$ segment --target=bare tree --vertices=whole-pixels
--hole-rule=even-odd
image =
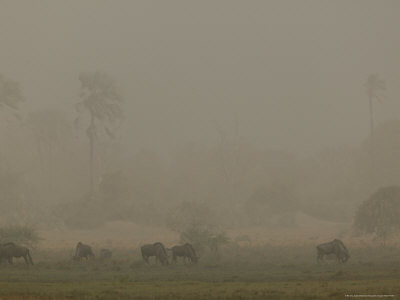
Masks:
[[[369,102],[370,124],[370,132],[371,146],[370,144],[371,160],[372,174],[374,173],[375,165],[375,153],[374,130],[374,124],[373,103],[373,99],[378,99],[376,100],[381,101],[382,97],[383,97],[382,92],[386,89],[384,81],[376,74],[372,74],[368,76],[367,81],[364,86],[365,86],[368,97]]]
[[[111,77],[104,73],[98,72],[92,73],[81,73],[79,77],[81,84],[81,91],[80,95],[81,101],[77,103],[76,108],[79,114],[75,122],[78,127],[84,113],[87,113],[89,117],[89,124],[86,129],[86,134],[89,140],[90,146],[89,150],[90,160],[90,190],[93,195],[94,191],[94,151],[95,143],[99,137],[103,133],[111,138],[114,138],[114,133],[113,126],[118,121],[122,119],[122,111],[120,106],[122,99],[118,93],[115,82]]]

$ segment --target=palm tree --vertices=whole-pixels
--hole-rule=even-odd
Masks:
[[[382,92],[386,89],[384,81],[376,74],[369,74],[367,81],[364,86],[365,86],[369,101],[370,124],[370,142],[371,142],[370,146],[371,158],[372,174],[374,173],[375,161],[375,154],[374,133],[374,126],[373,103],[373,99],[378,99],[376,100],[381,101],[382,97],[383,97]]]
[[[79,115],[74,124],[78,127],[81,120],[82,114],[86,112],[89,117],[89,123],[86,129],[86,134],[89,140],[90,145],[89,149],[90,161],[90,189],[92,196],[94,192],[94,150],[95,142],[102,133],[104,133],[111,138],[114,138],[113,126],[117,121],[122,119],[122,111],[120,106],[122,99],[117,91],[115,81],[105,73],[97,72],[92,73],[81,73],[79,77],[81,84],[81,91],[80,95],[81,101],[77,103],[76,108],[79,114]]]

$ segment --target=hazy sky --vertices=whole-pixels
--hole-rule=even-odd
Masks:
[[[387,99],[376,107],[377,121],[400,117],[400,0],[321,1],[217,1],[162,0],[158,1],[42,0],[0,0],[0,73],[21,82],[27,100],[26,105],[28,110],[47,107],[62,108],[72,112],[74,103],[78,102],[79,72],[100,70],[111,74],[118,82],[125,99],[126,119],[123,137],[131,149],[152,148],[159,152],[165,152],[189,141],[211,144],[217,141],[216,122],[231,132],[236,121],[239,135],[248,140],[267,147],[282,149],[304,155],[327,146],[357,144],[367,136],[369,128],[367,98],[362,85],[370,73],[378,73],[387,83]]]

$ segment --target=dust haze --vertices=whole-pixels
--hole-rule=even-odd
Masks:
[[[38,233],[37,249],[73,249],[78,241],[91,244],[96,249],[139,249],[143,244],[161,242],[168,247],[189,241],[203,257],[224,260],[224,249],[286,245],[308,247],[312,253],[309,264],[315,263],[315,245],[339,238],[351,247],[398,242],[390,233],[362,223],[362,203],[387,196],[381,189],[398,186],[400,179],[400,41],[398,37],[400,2],[394,1],[123,1],[86,0],[82,1],[4,1],[0,2],[0,35],[2,40],[0,55],[0,228],[0,241],[13,242],[5,233],[12,228],[29,228]],[[397,195],[397,190],[391,189],[389,194]]]

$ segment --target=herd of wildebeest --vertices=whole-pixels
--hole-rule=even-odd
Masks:
[[[155,257],[156,262],[165,265],[170,264],[169,259],[172,254],[172,262],[176,264],[178,256],[184,259],[182,261],[194,264],[198,262],[198,257],[194,248],[191,244],[187,243],[183,245],[178,245],[171,248],[166,248],[161,242],[155,242],[157,243],[143,245],[140,250],[143,260],[149,265],[149,257]],[[324,257],[330,255],[334,255],[339,263],[346,263],[350,257],[349,252],[341,240],[335,238],[333,241],[321,244],[316,247],[317,251],[317,263],[324,261]],[[7,260],[9,264],[13,264],[13,258],[24,258],[27,265],[34,265],[28,248],[11,242],[0,245],[0,262]],[[94,259],[95,256],[91,246],[79,242],[76,246],[75,251],[71,258],[75,261],[80,261],[83,259]],[[99,260],[106,260],[112,258],[112,251],[108,249],[100,249]]]
[[[170,253],[172,253],[172,261],[176,263],[178,257],[182,257],[184,261],[188,260],[188,262],[193,263],[197,263],[198,258],[194,249],[192,245],[188,243],[182,245],[178,245],[171,248],[166,248],[161,242],[155,242],[157,243],[143,245],[141,248],[142,257],[145,262],[149,264],[149,258],[153,256],[155,257],[156,261],[164,265],[168,265],[169,261]],[[76,247],[75,252],[73,256],[73,260],[78,261],[82,260],[84,258],[87,260],[95,257],[91,246],[79,242]],[[100,260],[111,259],[112,255],[111,250],[105,249],[101,249],[99,257]]]

